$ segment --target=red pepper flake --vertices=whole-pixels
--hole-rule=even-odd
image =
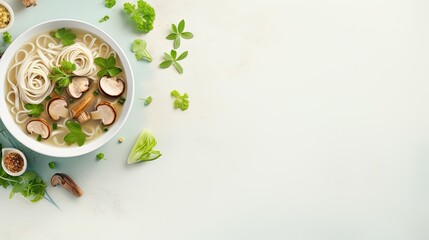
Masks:
[[[7,169],[11,172],[14,173],[18,172],[22,170],[24,166],[24,161],[20,154],[13,152],[11,152],[6,155],[4,159],[4,164]]]

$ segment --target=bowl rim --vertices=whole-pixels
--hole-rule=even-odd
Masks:
[[[14,12],[11,6],[6,2],[2,0],[0,0],[0,5],[4,6],[6,8],[10,15],[10,20],[8,25],[4,28],[0,28],[0,33],[2,33],[8,31],[10,29],[14,22]]]
[[[34,151],[47,156],[58,157],[73,157],[80,156],[93,151],[104,145],[115,136],[125,123],[130,113],[133,104],[135,91],[134,82],[134,78],[130,63],[126,55],[120,46],[111,36],[101,29],[89,23],[80,20],[72,19],[55,19],[40,23],[28,29],[18,36],[10,45],[5,52],[0,60],[0,109],[8,109],[4,111],[0,111],[0,119],[8,130],[21,144]],[[81,146],[73,145],[65,147],[60,147],[41,143],[32,138],[23,131],[16,123],[11,114],[7,105],[5,92],[6,78],[7,71],[12,59],[15,55],[16,51],[20,49],[25,42],[30,40],[38,34],[62,27],[69,28],[80,29],[88,32],[100,38],[105,42],[116,52],[122,63],[125,76],[127,80],[127,99],[124,104],[122,112],[119,118],[111,128],[100,137],[92,141]]]

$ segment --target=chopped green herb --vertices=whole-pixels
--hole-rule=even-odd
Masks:
[[[105,7],[109,8],[113,8],[111,7],[115,6],[116,2],[116,0],[105,0]]]
[[[32,171],[26,171],[23,175],[16,177],[10,176],[0,167],[0,186],[6,189],[8,186],[12,186],[12,189],[10,193],[9,198],[13,197],[15,193],[20,193],[24,197],[33,202],[36,202],[43,199],[47,185],[46,185],[38,174]]]
[[[152,101],[152,97],[150,96],[145,99],[143,98],[140,98],[140,100],[144,100],[144,104],[145,106],[149,106],[150,105]]]
[[[162,155],[160,151],[156,150],[153,150],[157,143],[156,139],[153,135],[149,130],[145,129],[139,136],[132,149],[129,155],[127,160],[128,164],[132,164],[143,161],[149,161],[154,160],[158,158]]]
[[[106,15],[98,21],[100,22],[98,23],[102,23],[105,22],[111,18],[107,15]]]
[[[50,169],[54,169],[56,167],[56,163],[52,161],[53,162],[49,162],[48,165]]]
[[[52,98],[49,94],[48,96],[46,96],[45,100],[48,101]]]
[[[31,117],[39,117],[44,110],[44,105],[42,104],[30,104],[28,103],[23,106],[30,112],[28,112]]]
[[[174,90],[171,92],[171,96],[175,98],[174,104],[174,108],[176,109],[180,109],[183,111],[187,110],[189,107],[189,102],[187,93],[182,94],[184,95],[180,95],[180,93],[176,90]]]
[[[169,40],[174,40],[173,45],[174,49],[176,49],[180,47],[181,38],[186,39],[191,39],[195,36],[190,32],[184,32],[185,25],[185,21],[183,20],[181,20],[177,28],[175,24],[172,24],[172,33],[167,36],[166,38]]]
[[[10,33],[8,32],[4,32],[3,35],[3,40],[5,43],[10,44],[12,41],[12,37]]]
[[[120,97],[118,101],[118,103],[120,103],[122,105],[125,103],[126,99],[127,98],[121,97]]]
[[[76,70],[76,66],[75,64],[65,60],[60,64],[62,65],[55,67],[52,69],[52,73],[48,74],[48,78],[56,83],[56,85],[55,92],[61,95],[63,89],[68,86],[71,82],[72,75],[71,77],[72,72]]]
[[[75,42],[76,36],[77,35],[70,30],[71,29],[61,28],[56,31],[52,33],[51,33],[54,38],[60,39],[62,43],[64,46],[68,46],[74,44]]]
[[[39,143],[42,139],[42,136],[39,134],[37,137],[37,141],[39,141]]]
[[[183,72],[183,67],[177,62],[186,58],[188,54],[188,51],[183,52],[179,57],[177,57],[177,53],[175,50],[171,50],[170,54],[166,53],[164,53],[164,57],[165,61],[164,61],[161,63],[160,63],[159,67],[164,69],[170,67],[172,64],[176,69],[181,75]]]
[[[155,11],[151,5],[142,0],[138,0],[137,2],[137,6],[128,2],[124,4],[124,11],[129,15],[130,15],[131,20],[135,22],[137,29],[146,33],[150,32],[153,28],[153,24],[155,19]]]
[[[150,62],[152,61],[152,57],[151,56],[147,50],[147,44],[144,40],[138,39],[137,39],[133,41],[132,48],[132,52],[136,53],[135,54],[136,59],[139,60],[143,59],[144,60]]]
[[[99,95],[99,91],[98,90],[94,90],[93,93],[94,97],[95,96]]]
[[[55,131],[57,128],[57,123],[55,121],[52,125],[52,127]]]
[[[69,99],[69,104],[72,104],[76,101],[74,99]]]
[[[104,153],[98,153],[96,156],[97,160],[103,160],[104,158]]]
[[[80,147],[81,146],[85,143],[86,137],[82,130],[80,125],[79,123],[75,121],[70,120],[66,122],[66,127],[68,128],[69,132],[66,136],[65,134],[64,141],[67,142],[69,144],[77,143]]]
[[[107,75],[113,77],[117,75],[122,72],[122,69],[118,67],[114,66],[116,65],[116,60],[114,56],[111,56],[106,59],[101,57],[98,57],[94,59],[94,63],[102,69],[96,74],[100,77]]]
[[[109,129],[107,128],[103,128],[104,133],[105,132],[108,132]]]

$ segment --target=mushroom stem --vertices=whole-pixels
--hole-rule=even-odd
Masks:
[[[79,116],[92,102],[95,98],[93,94],[87,94],[85,98],[84,98],[80,101],[76,103],[71,107],[70,111],[72,118],[75,118]]]
[[[29,7],[37,5],[36,4],[36,0],[21,0],[21,2],[25,7]]]
[[[51,185],[54,187],[60,184],[62,186],[69,191],[75,196],[78,197],[82,196],[84,192],[83,191],[67,174],[61,173],[57,173],[53,175],[51,179]]]

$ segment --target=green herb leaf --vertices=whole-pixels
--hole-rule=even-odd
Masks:
[[[69,144],[77,143],[80,147],[81,146],[85,143],[86,137],[82,130],[80,125],[79,123],[75,121],[70,120],[66,122],[66,127],[68,128],[69,132],[68,134],[64,136],[64,141],[68,143]]]
[[[0,186],[6,189],[9,186],[13,186],[10,193],[9,198],[12,198],[16,193],[20,193],[24,197],[33,202],[36,202],[42,199],[45,194],[46,189],[46,185],[37,173],[30,171],[25,172],[24,174],[18,177],[14,177],[7,175],[3,169],[4,168],[0,168]]]
[[[111,7],[115,6],[116,2],[116,0],[105,0],[105,7],[109,8],[113,8]]]
[[[49,162],[48,165],[50,169],[54,169],[56,167],[56,163],[52,161],[53,162]]]
[[[189,94],[185,93],[183,95],[179,95],[181,94],[176,90],[174,90],[171,92],[171,96],[175,98],[174,105],[173,105],[175,109],[180,109],[183,111],[187,110],[189,108],[189,104],[188,95]]]
[[[183,72],[183,67],[177,62],[187,57],[188,53],[188,51],[186,51],[179,55],[179,56],[176,60],[177,54],[177,53],[174,49],[172,50],[171,50],[170,54],[166,53],[164,53],[164,57],[165,61],[161,62],[159,66],[159,67],[164,69],[170,67],[172,64],[176,69],[181,75]]]
[[[155,138],[151,132],[149,130],[145,129],[139,136],[132,149],[129,155],[127,160],[128,164],[133,164],[138,162],[154,160],[158,158],[162,155],[160,151],[154,150],[152,149],[156,146],[157,142]]]
[[[174,40],[173,44],[173,48],[177,50],[180,46],[181,42],[181,38],[186,39],[191,39],[195,36],[190,32],[184,32],[185,26],[185,21],[183,20],[181,20],[177,28],[175,24],[172,24],[172,33],[169,34],[166,38],[169,40]]]
[[[48,76],[49,79],[55,82],[57,86],[54,90],[60,95],[61,95],[63,88],[67,87],[71,82],[71,76],[72,72],[76,70],[76,66],[74,63],[67,61],[64,60],[61,64],[62,65],[53,68],[51,73]]]
[[[12,37],[10,33],[8,32],[4,32],[3,35],[3,40],[5,43],[10,44],[12,41]]]
[[[96,74],[100,77],[107,75],[113,77],[118,75],[118,74],[122,72],[122,69],[118,67],[114,66],[116,65],[116,60],[114,56],[111,56],[106,59],[107,58],[98,57],[94,59],[94,63],[102,69]]]
[[[111,18],[107,15],[106,15],[98,21],[100,22],[98,23],[102,23],[105,22]]]
[[[150,95],[149,97],[145,98],[147,99],[141,98],[141,100],[144,100],[144,104],[145,106],[149,106],[150,105],[152,101],[152,97]]]
[[[96,155],[96,159],[99,160],[103,160],[104,158],[104,153],[99,153]]]
[[[52,36],[55,38],[60,39],[62,43],[64,46],[68,46],[74,44],[75,42],[76,36],[77,35],[70,30],[71,29],[62,28],[60,29],[59,29],[55,32],[53,32]]]
[[[44,110],[44,105],[42,104],[30,104],[28,103],[23,106],[28,110],[29,110],[29,114],[33,117],[39,117]]]
[[[128,2],[124,4],[124,11],[129,15],[130,15],[131,20],[135,22],[137,29],[146,33],[150,32],[153,28],[153,24],[155,19],[155,11],[151,5],[142,0],[138,0],[137,2],[137,6],[134,4],[128,3]]]
[[[147,50],[147,44],[144,40],[138,39],[137,39],[133,41],[132,48],[132,52],[134,52],[137,60],[141,60],[142,59],[147,61],[150,62],[152,61],[152,57],[151,56]]]
[[[118,101],[119,104],[123,105],[125,102],[126,100],[127,99],[121,96]]]

